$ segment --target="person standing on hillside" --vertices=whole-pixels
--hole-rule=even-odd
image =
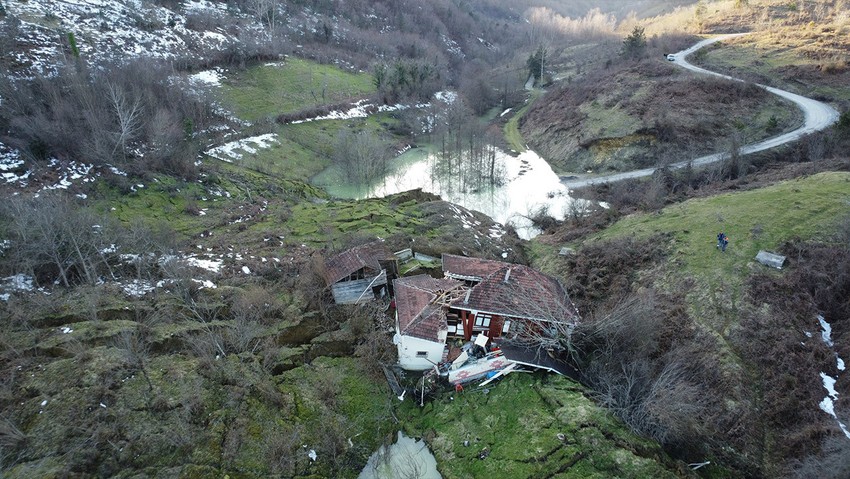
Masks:
[[[728,237],[724,234],[722,239],[720,247],[722,252],[725,252],[729,242]]]
[[[725,233],[723,232],[721,232],[717,234],[717,248],[721,248],[725,237]]]

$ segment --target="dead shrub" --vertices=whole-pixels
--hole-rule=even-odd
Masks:
[[[566,278],[565,287],[580,310],[590,310],[595,302],[626,297],[632,290],[636,271],[641,267],[650,265],[664,256],[667,242],[666,235],[656,235],[645,239],[621,238],[591,244],[583,247],[578,254],[565,258],[563,269],[558,276]]]
[[[624,421],[633,430],[679,451],[700,450],[704,428],[702,424],[706,414],[707,404],[703,388],[697,388],[699,376],[694,374],[690,367],[691,356],[682,352],[682,347],[670,340],[672,331],[687,324],[688,318],[674,310],[666,311],[652,293],[630,296],[617,304],[612,310],[580,325],[575,334],[580,360],[582,380],[591,387],[598,402]]]

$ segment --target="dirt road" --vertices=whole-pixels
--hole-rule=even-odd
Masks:
[[[769,92],[780,96],[796,104],[804,112],[805,121],[801,127],[793,131],[755,143],[744,146],[740,149],[741,154],[750,154],[768,149],[797,140],[808,134],[826,129],[836,123],[839,118],[839,113],[832,107],[824,103],[773,87],[756,84]],[[715,76],[734,81],[744,81],[732,77],[707,70],[693,65],[686,60],[687,56],[710,44],[727,39],[748,34],[727,34],[701,41],[686,50],[673,54],[673,63],[686,69],[696,72]],[[571,189],[577,188],[594,184],[620,181],[625,179],[651,176],[657,168],[649,168],[602,176],[576,178],[562,181],[564,185]],[[669,168],[676,169],[683,168],[690,163],[694,166],[702,166],[719,161],[725,156],[726,152],[721,152],[672,164]]]

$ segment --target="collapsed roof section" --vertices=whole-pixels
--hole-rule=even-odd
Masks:
[[[445,341],[445,335],[441,336],[447,329],[444,306],[458,296],[463,295],[466,290],[462,282],[448,278],[437,279],[426,275],[418,275],[394,280],[393,284],[394,288],[396,301],[399,333],[405,335],[436,342]]]
[[[499,261],[467,257],[449,254],[442,254],[442,263],[445,276],[453,279],[477,282],[481,281],[509,263]]]

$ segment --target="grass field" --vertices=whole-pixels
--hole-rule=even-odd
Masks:
[[[506,141],[510,148],[519,153],[526,151],[526,143],[519,130],[519,121],[537,99],[542,93],[538,90],[533,90],[529,99],[523,107],[510,118],[504,127],[504,136]]]
[[[828,172],[788,181],[764,188],[691,200],[667,207],[656,213],[635,214],[622,219],[587,241],[597,241],[627,236],[646,237],[659,233],[670,234],[669,256],[659,275],[667,279],[656,285],[664,288],[668,285],[692,285],[685,293],[689,312],[696,321],[725,336],[735,327],[739,304],[746,280],[754,271],[767,271],[766,267],[759,264],[754,259],[759,250],[775,251],[787,241],[796,239],[829,241],[842,217],[850,213],[850,172]],[[730,243],[724,254],[716,248],[716,234],[721,231],[727,233]],[[545,253],[538,249],[534,252],[541,256],[541,262],[551,261],[554,252]]]
[[[795,238],[828,240],[840,216],[850,210],[850,172],[828,172],[809,177],[786,181],[770,187],[738,193],[728,193],[707,198],[696,199],[668,207],[655,214],[636,214],[623,219],[602,232],[596,239],[601,239],[627,235],[646,236],[660,232],[673,234],[675,251],[673,259],[683,272],[698,277],[712,277],[728,279],[731,273],[744,271],[760,249],[774,250],[784,242]],[[725,254],[715,250],[716,234],[722,230],[730,237],[730,245]]]
[[[259,149],[256,153],[244,156],[239,164],[276,177],[291,178],[307,181],[330,166],[336,142],[339,136],[344,132],[368,131],[380,137],[391,138],[382,124],[392,121],[386,113],[366,118],[359,118],[348,120],[328,120],[295,124],[277,125],[276,130],[278,143],[266,149]]]
[[[285,113],[293,112],[319,105],[338,103],[368,95],[375,92],[370,75],[366,73],[349,73],[333,66],[320,64],[306,60],[291,57],[284,62],[261,65],[228,76],[222,86],[223,93],[226,103],[233,108],[238,117],[250,121]]]

